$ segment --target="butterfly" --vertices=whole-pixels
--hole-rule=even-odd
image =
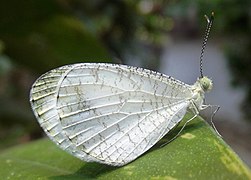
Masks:
[[[212,81],[207,77],[202,75],[193,85],[186,84],[169,76],[153,71],[146,69],[124,65],[103,63],[77,63],[79,64],[66,65],[52,70],[39,77],[32,86],[30,94],[30,102],[34,113],[40,125],[51,140],[56,143],[59,147],[80,159],[89,162],[97,162],[114,166],[122,166],[134,160],[148,150],[181,121],[188,110],[193,112],[194,116],[191,120],[197,116],[201,110],[207,107],[204,103],[204,94],[212,89]],[[209,30],[208,29],[206,35],[206,41],[208,36]],[[209,25],[213,22],[211,17]]]

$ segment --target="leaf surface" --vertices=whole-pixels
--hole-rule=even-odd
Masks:
[[[225,142],[215,134],[214,130],[202,119],[198,118],[186,126],[178,138],[161,148],[160,145],[167,141],[177,134],[182,125],[180,125],[167,135],[152,148],[133,162],[122,167],[116,167],[95,163],[86,163],[68,154],[59,148],[47,138],[5,150],[4,152],[0,153],[0,171],[1,177],[12,179],[101,179],[251,179],[251,174],[248,168]],[[186,118],[192,117],[187,114]]]

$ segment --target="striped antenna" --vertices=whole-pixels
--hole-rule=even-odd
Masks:
[[[202,69],[203,61],[203,57],[207,41],[208,41],[209,34],[211,29],[214,18],[214,12],[212,12],[210,17],[209,19],[207,15],[205,15],[205,17],[207,21],[207,25],[203,41],[202,46],[200,58],[200,76],[202,79],[203,75],[203,71]]]

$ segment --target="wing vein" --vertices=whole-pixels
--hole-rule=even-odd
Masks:
[[[153,110],[146,113],[144,113],[148,115],[144,116],[139,122],[139,123],[138,123],[125,132],[124,134],[126,134],[134,128],[137,127],[138,124],[140,123],[147,117],[153,112],[157,110],[161,110],[169,106],[170,107],[178,104],[180,103],[173,103],[173,104],[161,107],[157,109],[153,109]],[[93,138],[104,131],[112,127],[110,126],[108,127],[107,128],[102,130],[103,131],[99,131],[99,132],[94,134],[94,135],[90,137],[86,140],[85,141],[80,143],[81,144],[82,144],[87,141]],[[104,140],[102,141],[98,144],[93,147],[95,148],[93,148],[88,152],[91,152],[93,150],[103,142],[104,142]],[[113,126],[124,120],[124,118],[128,118],[126,117],[123,118],[117,122],[111,125]],[[123,139],[123,136],[121,136],[114,144],[118,142],[122,137]],[[102,151],[103,153],[106,149],[103,151]],[[132,115],[131,113],[129,116]],[[120,130],[115,131],[117,132]]]

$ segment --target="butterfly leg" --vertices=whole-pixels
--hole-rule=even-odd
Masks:
[[[214,117],[218,111],[219,111],[220,107],[219,105],[202,105],[202,110],[206,109],[206,108],[210,107],[211,111],[211,115],[210,122],[213,128],[217,134],[218,136],[222,138],[221,134],[220,134],[215,125],[213,121]],[[216,108],[215,109],[215,110],[212,109]]]
[[[176,139],[178,137],[185,127],[185,126],[199,115],[199,110],[198,109],[192,100],[191,99],[191,103],[194,108],[193,109],[194,112],[195,110],[194,115],[194,116],[185,122],[181,129],[179,131],[172,139],[165,143],[160,146],[161,147],[163,147],[168,144],[172,141]]]

